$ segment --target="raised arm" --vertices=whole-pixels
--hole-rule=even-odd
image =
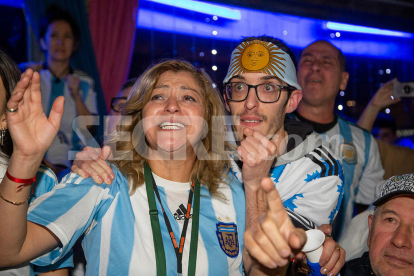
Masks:
[[[7,105],[7,123],[13,142],[13,153],[9,160],[8,172],[1,182],[0,189],[1,196],[0,201],[0,266],[14,266],[34,258],[58,246],[59,241],[49,230],[34,223],[27,222],[28,199],[30,195],[31,185],[24,186],[10,179],[16,178],[21,179],[29,179],[34,177],[45,153],[52,143],[60,127],[60,123],[63,112],[64,97],[60,97],[55,100],[49,118],[44,114],[41,101],[40,82],[40,77],[38,73],[28,69],[17,84]]]
[[[381,109],[401,101],[401,99],[396,99],[392,98],[393,90],[393,85],[396,79],[394,79],[382,85],[372,98],[364,110],[357,122],[358,126],[371,132],[376,118]]]

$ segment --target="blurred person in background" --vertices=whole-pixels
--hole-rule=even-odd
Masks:
[[[24,69],[28,67],[39,71],[41,79],[42,104],[47,116],[55,99],[60,96],[65,96],[65,113],[63,117],[60,130],[54,142],[44,157],[54,168],[55,172],[58,172],[69,167],[74,156],[71,156],[70,151],[81,150],[84,144],[80,140],[86,141],[91,138],[89,130],[93,132],[93,128],[86,126],[93,125],[93,120],[90,115],[97,114],[97,105],[93,79],[85,73],[75,69],[70,66],[70,61],[73,54],[79,46],[81,34],[81,30],[76,22],[68,12],[61,9],[54,5],[48,7],[46,17],[41,21],[40,38],[40,43],[46,57],[46,62],[40,66],[35,63],[22,64],[19,68]]]
[[[396,133],[397,127],[395,119],[390,115],[382,113],[378,113],[383,109],[402,100],[393,97],[393,88],[394,82],[398,79],[394,79],[381,86],[380,88],[374,95],[364,110],[357,122],[358,126],[362,127],[368,131],[372,131],[374,135],[377,134],[376,138],[378,143],[382,163],[385,171],[384,178],[388,178],[395,175],[401,175],[414,172],[414,151],[408,147],[402,147],[395,144],[397,137]],[[411,141],[408,137],[404,139]]]

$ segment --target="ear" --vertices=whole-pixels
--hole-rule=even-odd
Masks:
[[[371,213],[368,217],[368,219],[369,233],[367,241],[367,245],[368,247],[370,246],[370,242],[372,227],[373,216]]]
[[[349,73],[347,72],[342,72],[341,75],[341,81],[340,88],[341,90],[345,90],[346,89],[349,78]]]
[[[290,113],[294,111],[295,111],[299,104],[302,98],[302,91],[300,90],[293,90],[286,106],[286,113]]]
[[[227,97],[225,93],[223,93],[223,97],[225,101],[225,106],[227,111],[231,113],[230,107],[229,104]]]
[[[45,38],[41,38],[40,40],[40,44],[43,51],[47,51],[47,45],[45,40],[43,39]]]

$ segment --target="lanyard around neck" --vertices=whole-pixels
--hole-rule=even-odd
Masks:
[[[144,169],[145,181],[147,193],[151,223],[156,258],[157,274],[158,276],[162,276],[166,275],[166,261],[161,232],[160,224],[158,218],[158,213],[156,205],[155,195],[156,195],[160,204],[164,218],[177,258],[177,275],[182,275],[182,261],[185,239],[189,220],[189,216],[192,204],[193,204],[192,228],[191,236],[188,273],[189,276],[195,275],[198,239],[199,220],[200,200],[200,185],[197,179],[192,185],[193,190],[190,190],[189,198],[187,207],[187,211],[179,244],[177,244],[174,233],[173,233],[170,222],[162,205],[157,186],[151,172],[151,170],[148,164],[146,164]],[[194,202],[193,199],[193,193],[194,195]]]

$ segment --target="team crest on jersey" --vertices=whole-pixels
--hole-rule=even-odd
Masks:
[[[216,225],[217,229],[216,232],[221,249],[223,250],[226,255],[232,258],[236,258],[238,256],[239,250],[239,243],[238,238],[237,225],[234,223],[230,223],[218,222]]]
[[[340,158],[350,164],[356,164],[357,162],[357,154],[355,146],[352,144],[341,143],[340,146],[339,151],[340,149]]]

